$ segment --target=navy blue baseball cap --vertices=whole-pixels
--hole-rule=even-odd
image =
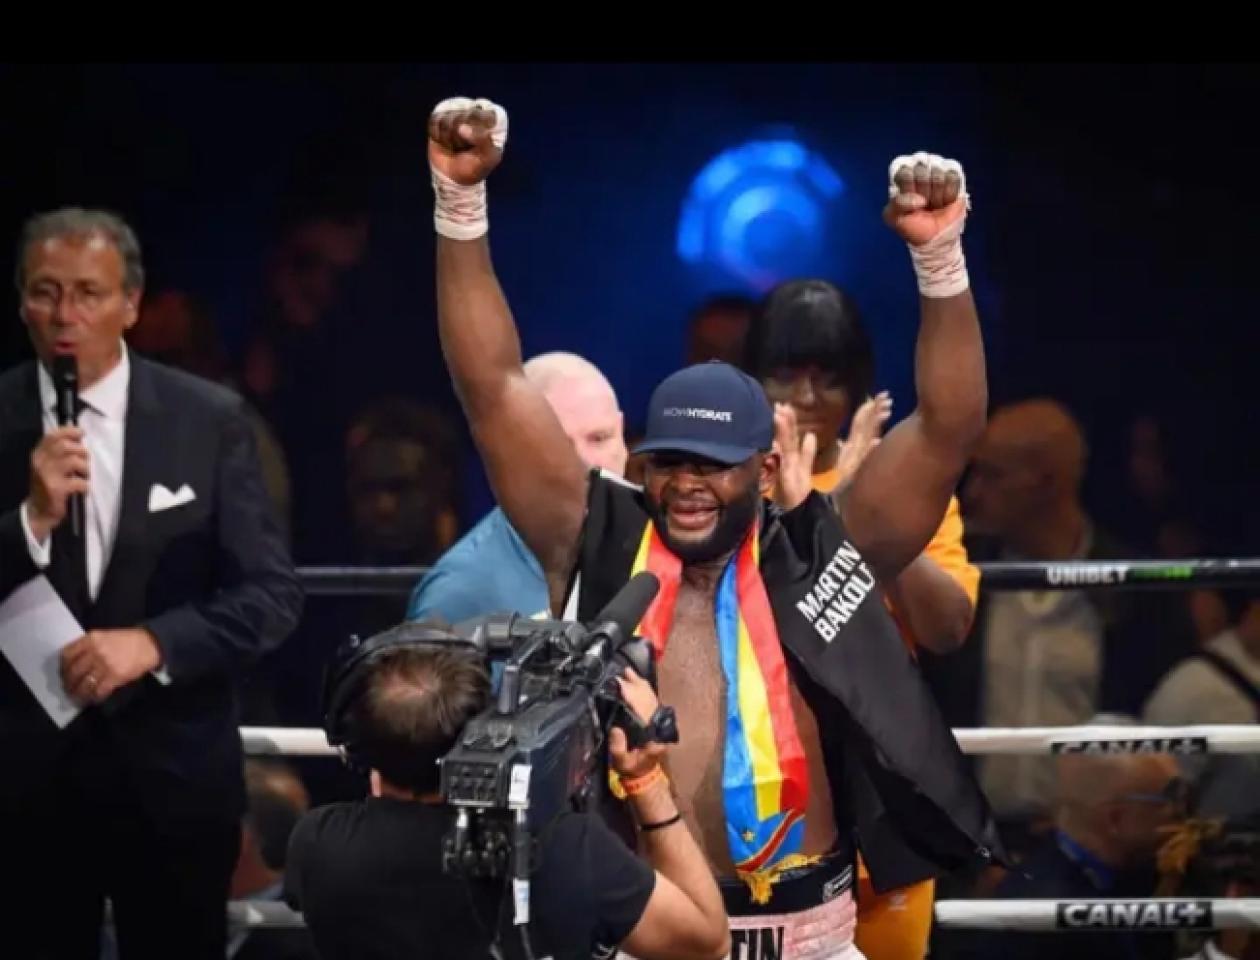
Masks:
[[[650,398],[645,437],[633,452],[672,452],[689,453],[727,465],[742,463],[757,452],[771,450],[774,434],[773,413],[762,387],[756,380],[729,364],[714,360],[685,368],[669,376],[657,386]]]

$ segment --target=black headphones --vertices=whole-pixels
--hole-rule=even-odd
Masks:
[[[325,733],[329,744],[337,748],[347,766],[359,772],[366,772],[367,768],[360,757],[356,733],[349,719],[349,707],[359,695],[368,670],[386,654],[397,649],[425,646],[477,655],[482,651],[475,638],[463,637],[455,633],[441,621],[409,621],[364,639],[353,635],[339,646],[324,670],[321,709]]]

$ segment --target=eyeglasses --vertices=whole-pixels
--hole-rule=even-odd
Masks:
[[[1184,808],[1188,806],[1190,798],[1190,784],[1178,776],[1169,781],[1163,790],[1157,793],[1147,793],[1139,792],[1123,794],[1115,798],[1116,801],[1123,802],[1143,803],[1154,805],[1169,805],[1179,808]]]
[[[100,308],[116,290],[108,290],[93,286],[73,286],[66,290],[59,286],[42,284],[28,289],[24,293],[24,299],[28,308],[43,312],[52,312],[65,301],[78,310],[90,313]]]

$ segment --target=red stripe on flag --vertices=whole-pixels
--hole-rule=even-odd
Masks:
[[[754,555],[754,532],[745,541],[738,556],[736,569],[738,601],[766,691],[780,768],[783,775],[780,804],[783,810],[806,809],[809,790],[809,774],[792,707],[787,669],[771,607]]]
[[[654,601],[642,620],[642,633],[651,642],[657,662],[662,659],[672,626],[675,605],[681,577],[682,561],[667,548],[653,525],[649,527],[649,547],[645,565],[647,570],[655,575],[660,582],[660,589]]]
[[[774,857],[787,835],[794,825],[804,817],[804,811],[796,809],[787,812],[778,826],[759,851],[735,865],[738,872],[755,872],[761,868]]]

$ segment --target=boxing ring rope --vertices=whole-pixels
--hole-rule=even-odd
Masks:
[[[1020,931],[1133,930],[1138,931],[1260,929],[1260,898],[1217,900],[1175,899],[1103,900],[941,900],[935,904],[935,922],[943,928]],[[1260,725],[1207,725],[1178,727],[1088,726],[1024,728],[963,728],[953,730],[963,752],[971,754],[1041,755],[1071,752],[1091,753],[1260,754]],[[335,756],[338,752],[328,744],[323,730],[313,728],[241,727],[241,736],[247,753],[255,755]],[[278,902],[237,901],[229,905],[229,922],[242,927],[301,927],[301,916]]]
[[[940,927],[1008,931],[1055,931],[1059,932],[1109,930],[1163,931],[1181,929],[1203,930],[1240,929],[1260,930],[1260,898],[1215,899],[1150,898],[1133,900],[941,900],[935,904],[935,921]]]
[[[1155,898],[1131,900],[942,900],[935,903],[935,922],[942,928],[1036,932],[1213,930],[1236,929],[1260,930],[1260,898],[1218,899]],[[963,753],[975,755],[1050,755],[1073,752],[1087,753],[1260,754],[1260,725],[1218,725],[1163,727],[1089,725],[1085,726],[1009,728],[960,728],[953,731]],[[1240,586],[1260,583],[1260,558],[1170,560],[1133,560],[1050,562],[979,562],[984,590],[1177,589]],[[425,567],[360,567],[328,566],[298,568],[309,595],[354,596],[409,593],[426,571]],[[239,728],[245,749],[250,755],[337,756],[321,729],[250,726]],[[277,901],[235,901],[228,904],[228,921],[234,928],[303,927],[302,915]]]
[[[935,903],[935,921],[942,928],[1000,931],[1049,932],[1095,931],[1099,930],[1153,932],[1188,929],[1193,930],[1260,929],[1260,898],[1214,899],[1153,898],[1132,900],[942,900]],[[291,928],[304,926],[303,916],[280,901],[232,901],[228,906],[229,925],[242,928]]]
[[[1042,755],[1077,752],[1097,754],[1113,753],[1232,754],[1260,753],[1260,725],[1211,725],[1176,727],[1105,726],[1082,726],[1010,728],[958,728],[953,731],[964,753],[976,755]],[[337,756],[337,751],[329,745],[322,729],[250,726],[239,728],[246,752],[254,755]]]
[[[983,590],[1157,589],[1187,589],[1260,584],[1260,558],[1213,558],[1168,561],[1132,559],[1048,562],[1036,561],[1001,561],[978,563]],[[425,567],[375,567],[322,566],[298,568],[309,595],[336,596],[408,594],[426,571]]]
[[[229,927],[258,929],[259,928],[301,928],[305,926],[302,914],[293,910],[280,901],[241,900],[229,902],[227,909]]]

